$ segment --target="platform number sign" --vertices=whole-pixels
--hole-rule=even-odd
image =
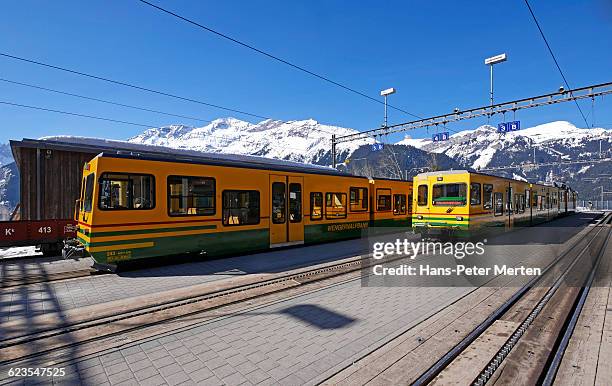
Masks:
[[[432,135],[432,141],[435,142],[445,141],[449,139],[449,132],[440,132],[442,133],[437,133]]]
[[[371,145],[371,151],[374,151],[372,152],[383,150],[384,146],[384,144],[382,143],[375,143]]]
[[[520,130],[520,121],[513,121],[511,122],[503,122],[498,124],[498,126],[497,131],[500,133],[504,133],[512,131],[516,131]]]

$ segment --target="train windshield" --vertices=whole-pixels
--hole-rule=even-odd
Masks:
[[[92,208],[93,191],[94,185],[94,173],[90,173],[84,180],[85,185],[83,201],[83,211],[87,212],[91,212]]]
[[[467,187],[465,183],[451,183],[449,184],[435,184],[433,187],[432,201],[434,206],[464,206],[467,201]]]

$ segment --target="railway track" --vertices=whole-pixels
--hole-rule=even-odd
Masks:
[[[108,315],[83,320],[57,327],[44,329],[31,333],[0,339],[0,360],[5,364],[12,363],[67,348],[121,335],[148,327],[157,326],[178,319],[182,319],[219,308],[241,303],[309,284],[355,272],[369,265],[361,255],[341,262],[320,265],[315,268],[298,269],[288,273],[277,274],[274,278],[261,280],[205,293],[198,293],[168,301],[164,301],[151,305],[113,312]],[[45,348],[33,354],[29,350],[32,343]],[[69,333],[73,339],[63,339]],[[68,340],[76,343],[66,344]]]
[[[61,358],[61,351],[71,347],[89,343],[93,345],[107,338],[122,337],[129,332],[153,326],[161,326],[170,321],[180,319],[230,305],[240,305],[251,300],[302,286],[333,278],[343,282],[347,280],[344,275],[365,268],[369,263],[364,264],[364,258],[360,256],[340,262],[302,269],[297,272],[280,274],[276,277],[207,293],[193,295],[144,307],[135,308],[117,315],[111,315],[85,320],[56,328],[0,340],[0,360],[4,365],[37,360],[41,354],[56,353],[55,358]],[[546,268],[546,272],[558,263],[571,257],[569,253],[583,244],[577,243],[571,247]],[[594,232],[602,233],[602,221],[581,239],[588,245],[595,239]],[[42,348],[35,354],[28,353],[26,349],[34,341],[36,346]],[[442,366],[431,378],[423,383],[429,383],[447,367]],[[77,334],[72,336],[73,344],[65,344],[71,339],[62,339],[65,334]],[[524,288],[533,287],[535,283],[530,282]],[[168,327],[161,327],[164,332],[168,332]],[[519,298],[515,298],[513,304],[517,303]],[[612,221],[608,215],[606,222]],[[243,308],[234,312],[244,312]]]
[[[48,273],[32,275],[21,276],[9,275],[0,279],[0,288],[2,289],[40,283],[45,283],[90,276],[99,272],[91,268],[86,269],[82,269],[69,271]]]
[[[414,385],[457,383],[463,384],[469,383],[480,386],[490,382],[528,384],[552,384],[564,353],[602,257],[608,247],[612,226],[612,214],[607,214],[587,234],[543,270],[543,274],[524,285],[513,296],[494,311],[488,318],[443,356],[432,366],[413,382]],[[506,325],[508,339],[489,357],[483,354],[488,359],[471,381],[465,376],[473,372],[461,368],[458,359],[468,349],[472,357],[479,352],[489,352],[477,338],[491,334],[499,334],[504,332],[504,326],[496,323],[503,320],[515,322],[519,318],[519,323],[509,324],[513,330],[509,330]],[[570,285],[566,282],[577,269],[587,266],[591,268],[580,277],[578,284]],[[551,284],[539,286],[542,281],[547,280],[556,273],[558,275]],[[558,272],[561,263],[567,263],[559,275]],[[481,357],[480,361],[471,360],[472,365],[484,362]],[[588,261],[594,254],[595,260]]]

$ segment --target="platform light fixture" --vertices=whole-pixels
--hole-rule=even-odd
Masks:
[[[383,127],[388,127],[387,122],[387,97],[397,92],[395,88],[389,88],[387,89],[380,91],[380,95],[384,97],[384,104],[385,108],[384,113],[384,122]]]
[[[501,63],[507,61],[507,55],[508,54],[504,53],[491,57],[485,59],[484,64],[490,66],[490,103],[491,107],[494,103],[493,90],[493,66],[496,64]]]

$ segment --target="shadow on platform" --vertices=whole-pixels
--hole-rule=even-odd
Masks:
[[[289,315],[294,318],[309,324],[320,329],[338,329],[349,326],[357,320],[352,318],[316,305],[310,304],[304,304],[302,305],[297,305],[286,308],[280,311],[280,313]]]

